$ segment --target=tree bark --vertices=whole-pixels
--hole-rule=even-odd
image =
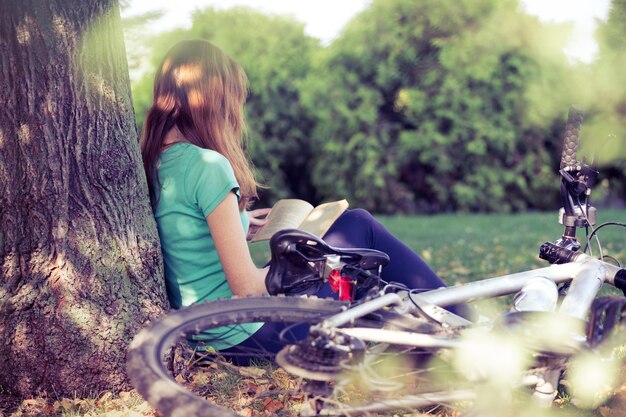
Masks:
[[[128,388],[124,365],[127,345],[138,329],[167,308],[158,235],[149,204],[146,182],[141,163],[130,93],[128,71],[117,0],[0,0],[0,247],[0,387],[23,398],[47,392],[59,395],[77,395]]]

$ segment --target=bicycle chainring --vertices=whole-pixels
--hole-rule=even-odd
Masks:
[[[360,360],[365,349],[363,341],[343,335],[331,339],[324,337],[309,337],[302,342],[284,347],[276,356],[276,362],[289,373],[310,380],[327,382],[337,380],[340,374]]]

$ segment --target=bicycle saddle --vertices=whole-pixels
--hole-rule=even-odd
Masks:
[[[295,295],[313,294],[317,293],[325,281],[325,269],[327,257],[334,255],[339,256],[342,263],[367,271],[374,270],[386,265],[389,261],[388,255],[377,250],[356,248],[357,249],[336,248],[332,247],[316,236],[298,229],[285,229],[275,234],[270,240],[271,261],[270,266],[265,282],[269,294],[274,295],[280,294]]]

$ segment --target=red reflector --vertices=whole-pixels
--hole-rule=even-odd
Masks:
[[[349,277],[341,276],[339,270],[333,269],[329,276],[329,281],[332,291],[339,294],[339,301],[353,301],[352,292],[352,285],[351,281]]]

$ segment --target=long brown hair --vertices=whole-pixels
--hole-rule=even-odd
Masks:
[[[238,205],[242,211],[250,201],[257,197],[257,183],[254,177],[252,167],[244,152],[244,142],[245,123],[243,108],[248,90],[248,79],[240,65],[221,51],[218,47],[205,40],[190,40],[180,42],[167,53],[155,77],[153,94],[154,100],[145,120],[141,137],[141,151],[149,187],[151,200],[154,206],[158,198],[154,181],[158,182],[156,164],[166,135],[172,128],[177,127],[187,141],[202,148],[213,150],[228,158],[240,187],[241,199]]]

